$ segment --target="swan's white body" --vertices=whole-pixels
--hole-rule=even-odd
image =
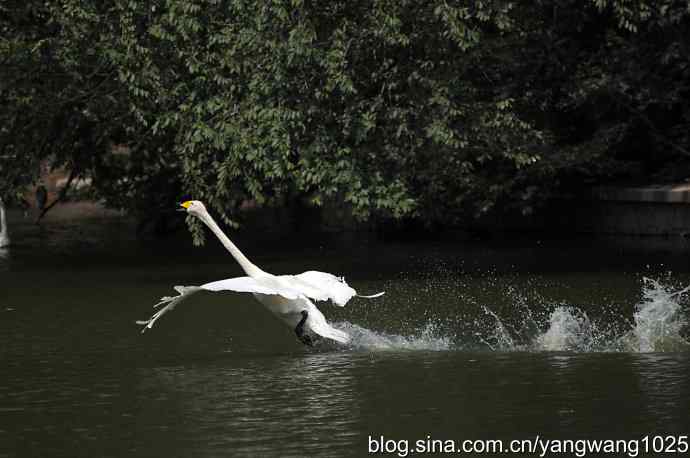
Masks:
[[[9,234],[7,228],[6,215],[4,203],[0,198],[0,248],[3,247],[9,246],[10,242]]]
[[[147,320],[136,322],[145,326],[142,332],[152,327],[157,319],[191,294],[202,290],[211,291],[226,291],[249,292],[280,320],[294,330],[303,318],[302,312],[307,311],[307,319],[303,324],[305,330],[340,343],[348,343],[350,339],[348,334],[329,325],[324,316],[310,299],[322,301],[330,300],[333,304],[343,307],[357,292],[342,279],[331,274],[315,271],[308,271],[298,275],[288,275],[276,276],[264,271],[249,261],[221,230],[206,210],[203,204],[197,201],[191,201],[181,204],[188,212],[206,224],[241,266],[247,276],[216,281],[199,286],[175,287],[179,295],[174,297],[164,297],[155,307],[168,304]],[[371,296],[358,296],[368,298],[379,297],[382,293]]]

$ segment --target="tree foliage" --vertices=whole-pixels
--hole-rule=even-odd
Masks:
[[[650,171],[662,177],[685,172],[690,144],[688,98],[688,4],[670,0],[540,0],[535,2],[489,1],[333,1],[167,0],[98,2],[63,0],[56,2],[12,2],[0,8],[0,95],[0,140],[3,174],[0,193],[13,193],[36,178],[37,163],[48,158],[93,179],[96,191],[115,207],[164,208],[185,193],[208,202],[229,224],[238,205],[249,198],[261,205],[283,205],[292,198],[308,199],[313,205],[347,205],[356,217],[417,218],[431,223],[454,224],[490,211],[516,207],[525,212],[555,192],[618,179],[650,179]]]
[[[690,11],[687,3],[669,0],[655,1],[596,0],[583,9],[580,2],[571,1],[543,3],[547,11],[533,29],[532,43],[542,42],[543,46],[528,46],[531,56],[526,60],[541,63],[531,71],[522,72],[532,85],[540,88],[537,102],[541,103],[550,119],[544,124],[554,137],[552,166],[564,183],[577,189],[582,183],[615,182],[649,183],[654,180],[679,180],[688,177],[689,115],[687,102],[689,94],[690,59],[688,35]]]

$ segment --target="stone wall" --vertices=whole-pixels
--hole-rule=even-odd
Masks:
[[[555,199],[534,215],[526,217],[519,215],[481,222],[489,230],[492,225],[499,230],[512,231],[560,231],[564,233],[590,233],[631,235],[686,236],[690,235],[690,184],[684,183],[676,185],[633,187],[607,187],[595,188],[591,192],[577,196]]]

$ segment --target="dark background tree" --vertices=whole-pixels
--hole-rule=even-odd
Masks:
[[[599,183],[644,183],[687,178],[690,143],[688,5],[680,1],[572,0],[447,2],[381,1],[207,1],[89,2],[66,0],[59,2],[7,2],[0,7],[0,153],[3,195],[14,195],[37,179],[38,164],[45,161],[93,180],[94,192],[112,206],[149,216],[152,209],[167,209],[184,194],[204,200],[230,224],[240,203],[252,198],[258,205],[284,205],[291,200],[307,200],[313,205],[346,205],[357,218],[405,218],[433,224],[456,224],[481,215],[516,208],[526,214],[558,192],[578,192]]]

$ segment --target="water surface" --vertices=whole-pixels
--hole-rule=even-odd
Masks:
[[[130,227],[114,219],[84,225],[64,224],[39,229],[14,219],[13,246],[0,257],[0,456],[125,456],[206,457],[229,456],[366,456],[369,436],[397,439],[529,439],[536,435],[554,439],[634,439],[649,434],[690,434],[690,365],[687,294],[682,289],[690,283],[685,241],[643,249],[644,242],[588,239],[555,240],[375,242],[363,236],[235,234],[239,245],[257,264],[274,273],[294,273],[314,269],[345,275],[352,286],[365,293],[387,290],[385,297],[373,301],[353,300],[345,309],[319,305],[330,321],[353,335],[353,344],[345,348],[323,343],[312,349],[304,347],[248,295],[202,293],[163,318],[143,336],[133,321],[148,317],[157,298],[173,293],[172,285],[192,285],[242,274],[214,239],[203,248],[193,248],[187,235],[156,241],[132,238]]]

